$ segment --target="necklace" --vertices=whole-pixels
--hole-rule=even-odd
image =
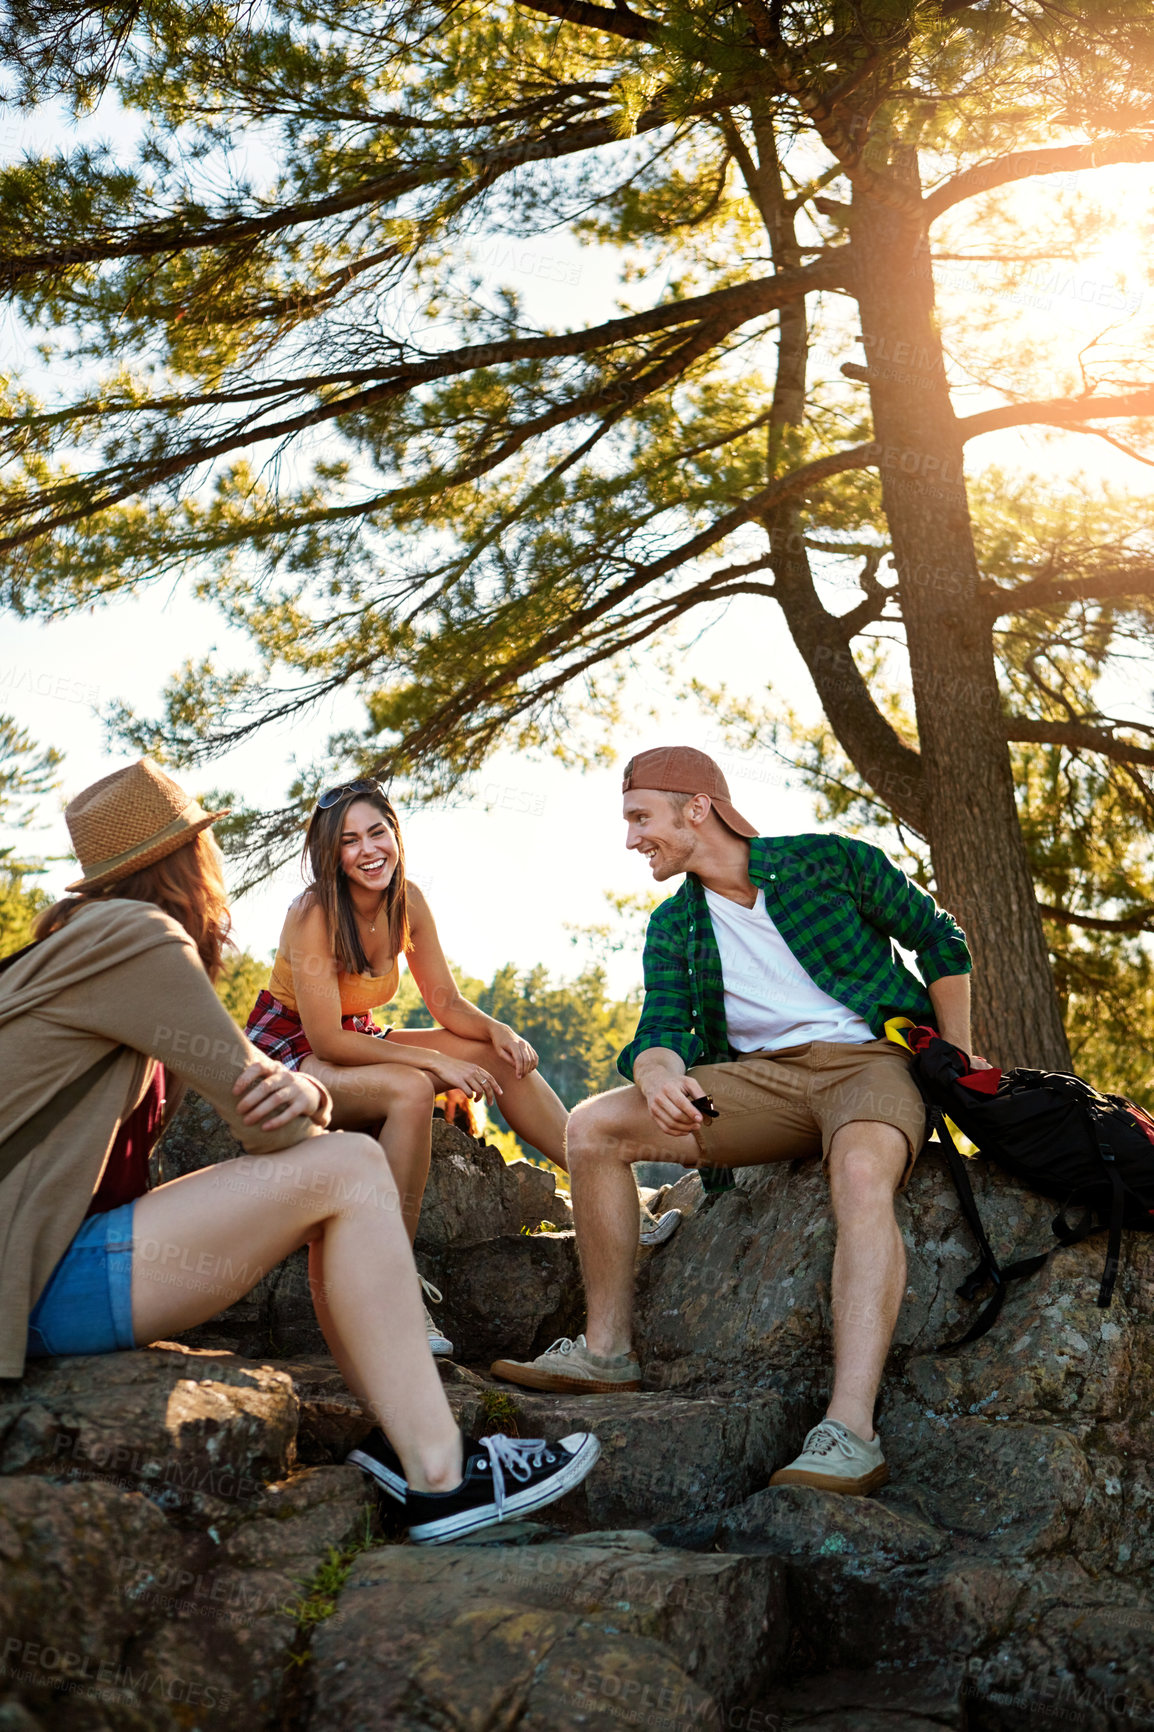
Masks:
[[[381,902],[378,903],[378,907],[371,922],[369,922],[369,928],[370,934],[375,934],[375,930],[376,920],[379,916],[384,898],[382,897]],[[360,919],[367,920],[368,917],[358,911],[357,912]]]

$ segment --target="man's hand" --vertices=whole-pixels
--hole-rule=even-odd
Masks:
[[[941,1037],[968,1055],[973,1071],[996,1068],[988,1060],[971,1052],[970,1007],[970,976],[965,974],[956,976],[943,976],[929,986],[928,991],[935,1013],[935,1025]]]
[[[672,1076],[668,1075],[655,1077],[641,1085],[651,1117],[664,1134],[675,1137],[692,1133],[703,1121],[703,1115],[692,1104],[693,1098],[700,1098],[702,1091],[700,1084],[687,1075]]]
[[[634,1084],[641,1090],[653,1121],[663,1133],[671,1137],[682,1137],[694,1131],[703,1121],[703,1115],[691,1105],[693,1098],[700,1098],[704,1091],[699,1082],[687,1075],[682,1058],[670,1049],[657,1047],[644,1050],[633,1063]]]

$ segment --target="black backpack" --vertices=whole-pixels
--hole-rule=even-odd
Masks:
[[[1108,1231],[1107,1253],[1097,1301],[1101,1308],[1110,1304],[1118,1270],[1123,1227],[1154,1232],[1154,1118],[1122,1096],[1103,1094],[1077,1076],[1027,1069],[974,1071],[966,1054],[927,1028],[907,1028],[904,1035],[915,1054],[911,1071],[922,1092],[957,1189],[960,1204],[980,1250],[980,1262],[956,1291],[970,1301],[987,1282],[993,1283],[993,1296],[969,1331],[948,1349],[960,1348],[988,1332],[1002,1308],[1008,1282],[1038,1273],[1050,1251],[1000,1267],[986,1237],[969,1182],[967,1166],[945,1122],[947,1116],[976,1145],[980,1156],[993,1161],[1025,1187],[1058,1200],[1061,1205],[1051,1227],[1061,1245],[1073,1245],[1099,1231]],[[1068,1222],[1066,1210],[1080,1207],[1084,1213],[1077,1226]]]

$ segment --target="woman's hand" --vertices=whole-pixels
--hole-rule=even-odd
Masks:
[[[499,1057],[511,1066],[519,1080],[538,1067],[538,1055],[532,1046],[507,1025],[496,1023],[490,1037],[491,1044]]]
[[[252,1060],[234,1083],[233,1093],[238,1097],[238,1109],[244,1122],[268,1131],[279,1129],[296,1117],[315,1119],[327,1097],[319,1084],[306,1074],[289,1070],[266,1056]]]
[[[434,1062],[423,1063],[422,1067],[433,1080],[439,1092],[448,1089],[458,1088],[473,1100],[485,1100],[487,1104],[493,1104],[502,1091],[495,1078],[481,1066],[438,1054]]]

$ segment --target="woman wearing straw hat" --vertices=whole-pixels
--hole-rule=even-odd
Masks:
[[[350,1128],[383,1125],[388,1155],[402,1198],[410,1239],[415,1237],[429,1165],[434,1098],[442,1090],[460,1090],[474,1101],[499,1102],[505,1118],[523,1140],[564,1171],[567,1109],[539,1071],[536,1051],[514,1030],[464,999],[443,952],[431,910],[421,890],[406,877],[403,839],[396,810],[380,782],[364,778],[322,792],[305,833],[303,855],[311,876],[304,893],[289,907],[268,989],[259,994],[245,1032],[263,1052],[322,1081],[333,1099],[333,1124]],[[403,953],[425,1004],[439,1027],[414,1030],[381,1029],[370,1013],[391,1001],[399,986],[399,957]],[[643,1240],[659,1244],[681,1221],[675,1210],[657,1223],[642,1209]],[[432,1352],[451,1353],[452,1347],[425,1310]]]
[[[560,1441],[461,1438],[445,1400],[424,1332],[420,1292],[394,1181],[380,1145],[368,1135],[326,1131],[332,1102],[319,1079],[287,1070],[254,1050],[225,1012],[212,988],[229,925],[220,854],[208,828],[220,812],[206,812],[157,766],[145,759],[100,780],[72,801],[65,814],[83,872],[70,897],[41,915],[35,943],[4,963],[0,983],[0,1069],[7,1082],[0,1104],[0,1377],[21,1377],[27,1355],[115,1352],[173,1335],[217,1314],[292,1250],[307,1242],[317,1317],[346,1381],[379,1423],[354,1457],[405,1510],[412,1539],[434,1544],[551,1502],[585,1477],[599,1453],[596,1439],[580,1432]],[[158,1064],[201,1092],[234,1130],[246,1154],[147,1192],[138,1172],[138,1195],[85,1218],[107,1165],[125,1158],[120,1132],[149,1091]]]

